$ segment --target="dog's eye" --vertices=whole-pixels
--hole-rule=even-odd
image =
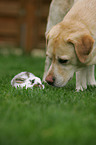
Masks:
[[[60,59],[59,57],[58,62],[62,64],[65,64],[69,61],[65,59]]]

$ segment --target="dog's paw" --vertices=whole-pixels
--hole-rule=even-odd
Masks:
[[[80,86],[76,87],[76,92],[83,91],[87,89],[87,86]]]
[[[96,81],[93,81],[87,84],[90,86],[94,86],[92,87],[96,86]]]
[[[82,86],[78,86],[80,87],[76,87],[76,92],[83,91],[83,90]]]

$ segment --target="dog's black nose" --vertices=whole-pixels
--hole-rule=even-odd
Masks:
[[[50,75],[48,75],[45,80],[46,80],[46,82],[50,85],[54,85],[55,79],[56,78]]]

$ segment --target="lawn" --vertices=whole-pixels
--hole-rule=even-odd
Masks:
[[[23,72],[21,71],[26,71],[34,73],[38,77],[42,78],[44,68],[44,64],[45,58],[39,58],[28,56],[2,56],[1,54],[0,59],[0,145],[96,145],[96,88],[88,87],[87,91],[77,93],[75,90],[75,75],[74,77],[71,82],[70,82],[63,88],[57,88],[49,86],[45,83],[45,89],[41,90],[38,88],[34,88],[34,90],[28,89],[27,90],[23,89],[18,89],[12,88],[10,82],[13,77],[18,73]]]

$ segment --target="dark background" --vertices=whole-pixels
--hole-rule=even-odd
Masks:
[[[14,49],[18,48],[22,49],[25,53],[30,53],[33,49],[37,49],[37,48],[41,49],[45,49],[45,33],[47,20],[49,8],[51,0],[0,0],[0,48],[4,48],[2,49],[13,47]]]

